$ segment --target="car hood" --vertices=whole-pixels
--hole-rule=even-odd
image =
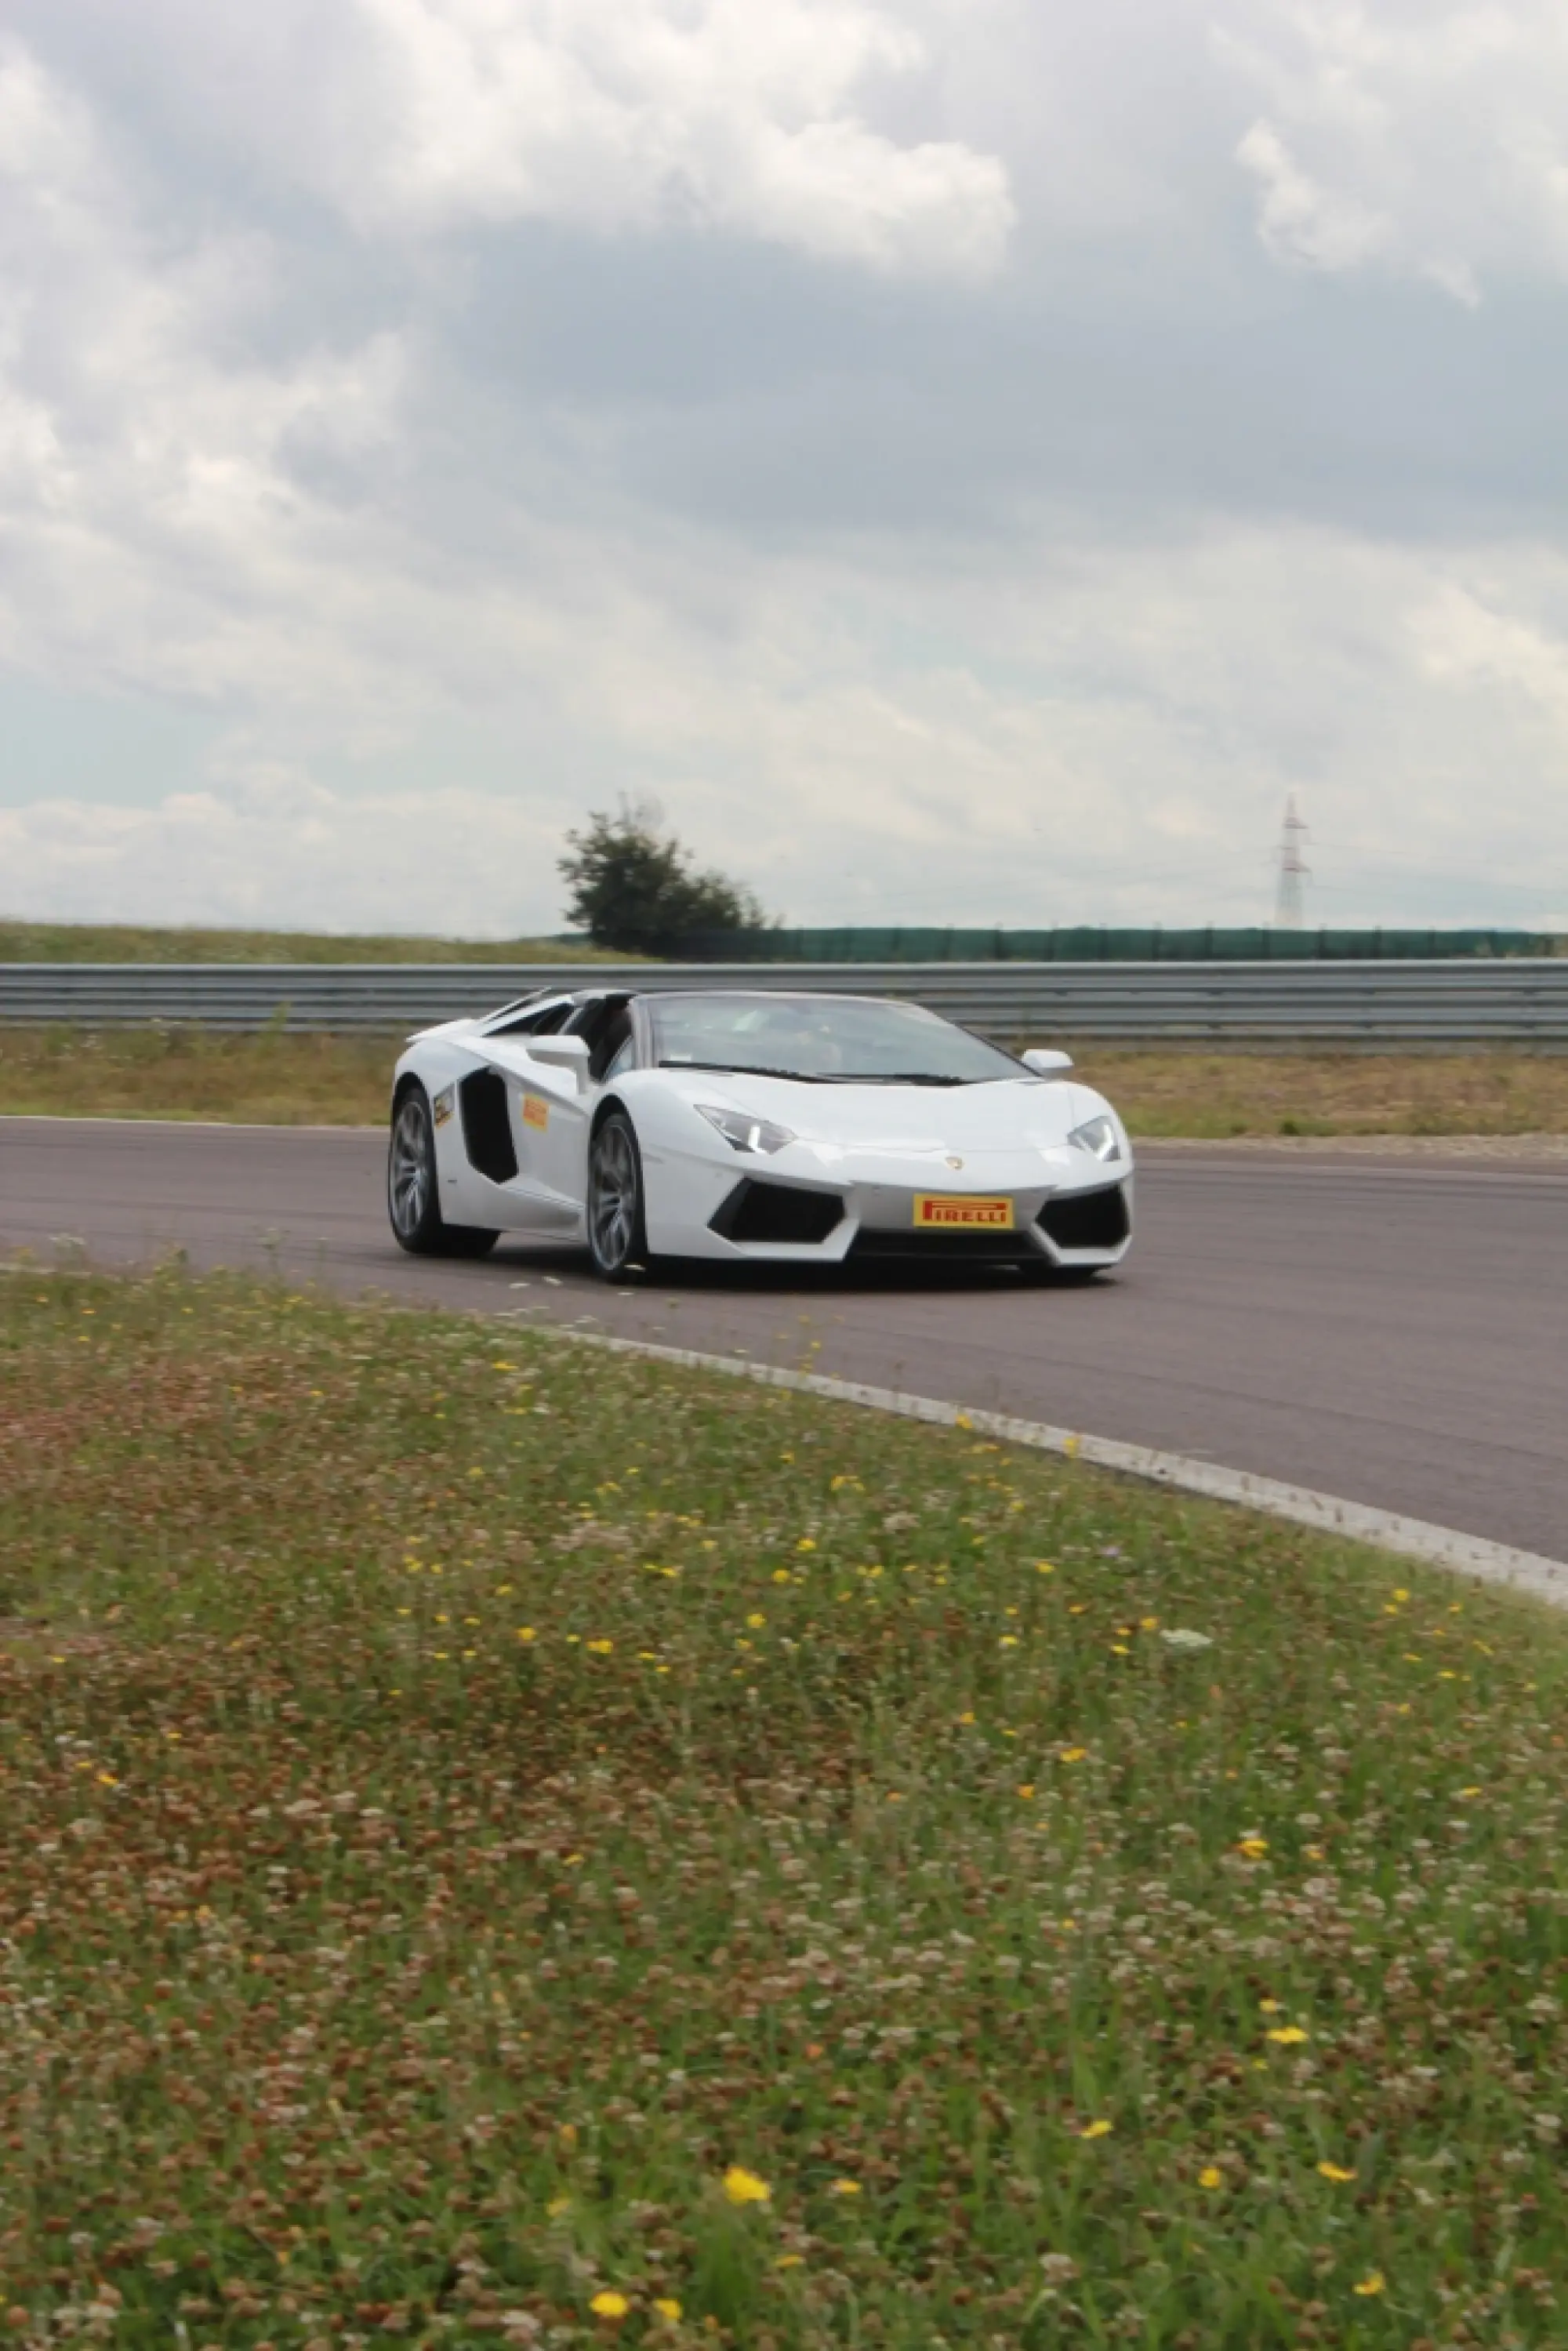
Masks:
[[[680,1090],[691,1102],[730,1104],[786,1125],[803,1141],[891,1150],[1004,1150],[1023,1144],[1047,1147],[1061,1144],[1076,1125],[1110,1106],[1092,1090],[1071,1083],[1024,1078],[947,1088],[910,1085],[822,1083],[715,1072],[681,1078]]]

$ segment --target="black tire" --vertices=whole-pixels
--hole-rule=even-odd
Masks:
[[[597,1128],[591,1147],[585,1217],[589,1249],[596,1272],[608,1281],[621,1281],[647,1266],[644,1191],[640,1153],[633,1126],[624,1113],[612,1110]]]
[[[429,1101],[423,1087],[416,1081],[402,1089],[394,1105],[389,1144],[387,1183],[389,1217],[395,1239],[410,1254],[477,1258],[486,1254],[498,1238],[495,1230],[447,1225],[441,1215],[434,1126]]]

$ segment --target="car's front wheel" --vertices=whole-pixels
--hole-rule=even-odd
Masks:
[[[645,1211],[641,1156],[633,1128],[623,1112],[611,1112],[595,1133],[591,1150],[586,1207],[587,1238],[595,1270],[607,1280],[619,1280],[646,1263]]]
[[[441,1215],[434,1127],[428,1098],[422,1085],[407,1085],[394,1109],[389,1147],[387,1183],[390,1222],[399,1245],[411,1253],[476,1257],[485,1255],[498,1237],[494,1230],[446,1225]]]

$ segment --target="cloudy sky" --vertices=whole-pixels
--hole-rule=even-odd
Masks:
[[[653,794],[680,833],[796,921],[1266,920],[1286,791],[1311,821],[1314,921],[1568,923],[1568,12],[1552,0],[8,0],[0,19],[0,914],[502,933],[560,924],[559,837],[589,807]]]

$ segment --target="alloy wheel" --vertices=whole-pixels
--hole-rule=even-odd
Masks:
[[[418,1234],[424,1217],[431,1190],[430,1132],[423,1104],[418,1095],[411,1095],[403,1103],[393,1126],[389,1173],[389,1190],[392,1222],[399,1237],[407,1239]]]
[[[640,1181],[633,1143],[627,1126],[614,1118],[602,1128],[594,1144],[589,1211],[590,1242],[595,1260],[602,1270],[612,1273],[621,1270],[633,1251],[640,1203]]]

